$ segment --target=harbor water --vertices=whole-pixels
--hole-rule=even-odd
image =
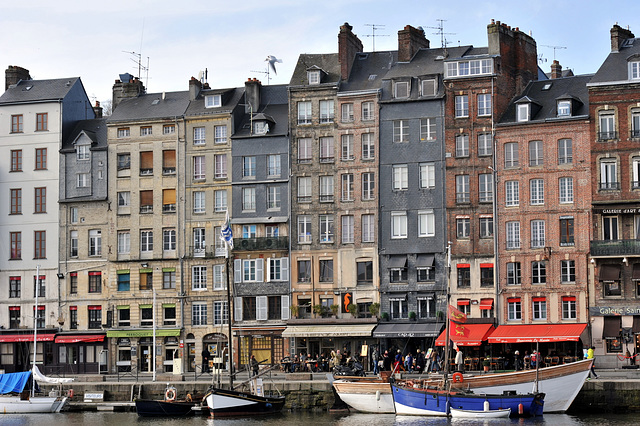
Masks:
[[[451,419],[436,417],[403,416],[357,413],[336,414],[332,413],[312,413],[306,412],[284,413],[275,416],[216,420],[201,416],[177,419],[157,418],[140,418],[134,413],[110,412],[72,412],[74,413],[41,414],[0,415],[0,424],[14,426],[88,425],[95,426],[113,426],[138,425],[142,426],[163,425],[179,425],[183,426],[202,425],[230,426],[251,425],[296,426],[307,424],[320,425],[343,426],[419,426],[432,425],[437,426],[454,425],[473,426],[477,425],[568,426],[593,425],[620,426],[638,425],[637,414],[572,415],[566,414],[547,414],[542,417],[522,419],[503,419],[481,420]]]

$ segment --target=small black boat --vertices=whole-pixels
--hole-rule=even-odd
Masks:
[[[165,392],[165,400],[136,399],[135,402],[137,414],[142,417],[183,417],[192,415],[200,411],[193,408],[198,404],[192,401],[191,395],[187,395],[186,399],[176,400],[176,390],[172,387],[168,387]]]
[[[259,396],[249,392],[243,392],[211,387],[205,397],[209,409],[210,415],[214,418],[237,416],[243,416],[278,413],[283,409],[285,402],[285,396]]]

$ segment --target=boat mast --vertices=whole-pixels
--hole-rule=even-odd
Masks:
[[[229,271],[230,269],[230,264],[231,260],[229,255],[230,247],[227,247],[226,262],[225,268],[226,272],[227,292],[228,325],[228,345],[229,367],[229,382],[230,390],[233,390],[233,349],[232,328],[233,312],[231,308],[230,275]]]
[[[40,280],[39,271],[40,265],[36,265],[36,286],[35,297],[34,320],[33,354],[32,369],[32,374],[31,397],[34,397],[35,386],[33,374],[33,369],[36,364],[37,340],[37,321],[39,312],[38,309],[38,295],[40,288]]]
[[[445,326],[445,349],[444,354],[445,364],[443,369],[444,375],[444,383],[446,386],[449,372],[449,354],[450,338],[449,331],[450,325],[449,312],[450,294],[449,287],[450,283],[451,265],[451,242],[448,242],[447,249],[447,271],[446,294],[446,312],[445,317],[446,321]]]

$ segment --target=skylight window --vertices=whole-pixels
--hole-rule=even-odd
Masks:
[[[549,83],[547,83],[543,86],[542,90],[545,91],[549,90],[551,88],[552,84],[550,81]]]

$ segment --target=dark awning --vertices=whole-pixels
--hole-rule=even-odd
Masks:
[[[432,267],[434,263],[434,255],[432,254],[418,254],[416,258],[416,267]]]
[[[386,323],[384,324],[380,324],[373,330],[373,338],[415,337],[436,337],[439,333],[443,325],[442,323]]]
[[[617,338],[620,336],[621,324],[622,317],[618,316],[604,316],[603,338]]]
[[[616,281],[620,280],[620,265],[605,264],[600,266],[600,272],[599,277],[600,281]]]
[[[406,256],[390,256],[388,264],[390,268],[405,268],[406,266],[407,260]]]

